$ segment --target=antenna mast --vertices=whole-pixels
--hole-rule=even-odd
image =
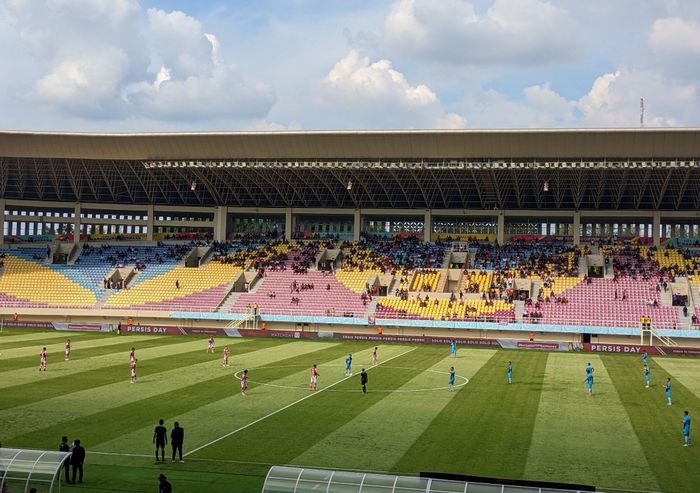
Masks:
[[[640,98],[640,127],[644,129],[644,119],[645,107],[644,98]]]

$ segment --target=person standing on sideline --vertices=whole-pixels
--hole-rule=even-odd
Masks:
[[[248,385],[248,370],[246,369],[245,368],[241,376],[240,385],[241,389],[241,393],[242,397],[247,395]]]
[[[361,376],[362,393],[366,395],[367,391],[366,386],[368,382],[368,376],[366,371],[365,368],[362,368],[360,376]]]
[[[690,446],[691,441],[690,438],[690,429],[691,419],[687,410],[686,410],[683,417],[682,421],[683,431],[684,442],[683,446],[687,447]]]
[[[665,394],[667,401],[667,405],[671,406],[672,405],[671,392],[671,379],[672,378],[668,377],[665,386],[663,386],[665,390]]]
[[[345,376],[352,376],[351,366],[352,364],[352,355],[348,354],[345,361]]]
[[[78,483],[83,483],[83,466],[86,454],[84,447],[81,446],[81,440],[75,439],[71,457],[72,473],[72,479],[71,484],[76,484],[76,473],[78,473]]]
[[[377,353],[378,351],[378,347],[374,347],[371,357],[371,365],[374,366],[378,364],[378,357]]]
[[[155,450],[156,462],[158,462],[158,452],[160,448],[161,454],[161,460],[164,462],[165,447],[167,443],[167,430],[164,424],[164,420],[160,419],[158,425],[154,428],[153,442],[155,445]]]
[[[455,382],[456,374],[454,367],[453,365],[450,369],[449,374],[448,385],[448,389],[449,391],[453,391]]]
[[[453,339],[450,343],[450,352],[452,357],[455,358],[456,358],[457,354],[457,348],[456,343]]]
[[[309,388],[312,392],[317,390],[317,382],[319,374],[316,363],[315,365],[314,363],[310,371],[310,383]]]
[[[650,383],[651,377],[650,370],[649,366],[645,366],[644,369],[644,375],[646,384],[645,387],[648,388],[650,387]]]
[[[63,463],[65,479],[66,483],[70,483],[70,469],[71,459],[69,456]],[[71,452],[70,446],[68,443],[68,436],[63,436],[59,445],[59,452]]]
[[[42,371],[46,371],[47,367],[47,357],[48,355],[46,347],[43,347],[42,351],[40,353],[40,365],[39,370]]]
[[[507,374],[508,384],[512,384],[513,367],[512,362],[513,361],[509,361],[507,366],[507,370],[506,372]]]
[[[223,352],[223,362],[222,366],[224,367],[228,367],[229,365],[229,357],[230,351],[228,347],[229,346],[225,346]]]
[[[172,488],[171,484],[167,481],[167,479],[165,475],[161,473],[159,477],[159,493],[172,493]]]
[[[171,435],[170,437],[172,449],[172,462],[175,462],[176,452],[180,453],[179,454],[179,460],[181,463],[184,462],[183,457],[182,450],[184,439],[184,429],[179,426],[179,422],[174,422],[174,427],[171,431]]]
[[[65,345],[65,350],[64,361],[68,361],[70,356],[71,350],[71,343],[70,339],[67,339]]]

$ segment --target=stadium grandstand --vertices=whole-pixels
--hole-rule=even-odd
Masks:
[[[427,324],[438,333],[456,328],[489,328],[545,331],[562,325],[580,328],[573,333],[587,342],[603,328],[637,330],[643,317],[649,317],[656,329],[697,330],[700,307],[700,129],[636,129],[620,130],[421,131],[152,134],[84,134],[3,132],[0,136],[0,224],[3,228],[0,303],[5,314],[28,322],[79,321],[83,323],[161,325],[202,325],[215,328],[237,327],[250,317],[272,329],[369,330],[381,325],[384,333],[423,333]]]
[[[48,452],[63,435],[61,451],[78,435],[87,449],[86,484],[74,487],[77,463],[66,491],[151,491],[149,480],[170,478],[182,492],[291,491],[638,492],[697,492],[697,448],[680,448],[681,409],[685,446],[690,446],[690,417],[700,405],[696,361],[661,356],[700,356],[700,129],[677,129],[294,132],[115,134],[0,132],[0,416],[4,449],[0,448],[0,486],[3,492],[58,485],[67,456]],[[165,461],[165,424],[186,427],[185,445],[172,443],[172,461]]]

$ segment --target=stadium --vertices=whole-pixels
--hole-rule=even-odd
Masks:
[[[697,492],[700,488],[699,450],[684,439],[683,411],[700,412],[700,128],[645,129],[364,131],[99,134],[95,133],[0,132],[0,423],[0,480],[5,491],[151,491],[149,480],[164,472],[179,491],[348,492]],[[154,458],[153,428],[160,418],[185,428],[184,458]],[[67,484],[61,471],[70,454],[54,452],[62,435],[81,440],[87,451],[85,484]],[[318,389],[309,390],[311,365],[318,365]],[[36,372],[40,351],[46,371]],[[249,391],[240,394],[247,369]],[[366,390],[359,378],[366,367]]]

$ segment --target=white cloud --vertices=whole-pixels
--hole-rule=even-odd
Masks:
[[[698,91],[697,84],[685,83],[655,72],[646,70],[633,70],[624,68],[615,72],[602,75],[594,81],[590,91],[578,101],[578,106],[582,114],[581,124],[589,126],[621,126],[634,127],[639,125],[640,105],[640,98],[645,98],[645,126],[674,126],[686,124],[693,119],[693,114],[699,110]]]
[[[384,36],[389,45],[423,59],[460,64],[464,63],[479,65],[502,64],[542,64],[576,59],[579,51],[576,26],[566,11],[544,0],[495,0],[485,14],[479,16],[470,0],[397,0],[385,21]]]
[[[194,121],[206,118],[225,118],[240,122],[260,119],[266,115],[275,101],[274,93],[263,83],[247,81],[221,56],[219,42],[214,35],[205,33],[200,22],[182,12],[153,9],[144,12],[136,0],[9,0],[6,5],[13,18],[13,26],[20,40],[37,61],[40,71],[25,96],[31,104],[36,104],[60,114],[92,119],[146,118],[152,120],[176,118],[182,121]]]
[[[659,52],[665,52],[677,55],[700,55],[700,23],[691,20],[687,20],[679,18],[662,18],[655,21],[652,26],[649,35],[649,44],[652,49]]]
[[[201,24],[197,20],[178,11],[169,13],[151,8],[148,12],[149,20],[149,34],[156,39],[154,46],[162,65],[151,82],[141,81],[124,87],[123,96],[132,113],[154,118],[174,118],[194,120],[206,118],[222,118],[234,116],[238,119],[264,118],[275,101],[275,96],[269,87],[262,83],[249,83],[238,76],[234,67],[225,63],[220,54],[220,44],[215,35],[203,32]]]
[[[351,50],[345,57],[338,61],[321,82],[320,101],[327,106],[332,106],[358,121],[363,121],[365,125],[373,126],[380,122],[395,127],[423,127],[460,128],[465,126],[465,121],[461,116],[445,111],[436,94],[425,84],[412,85],[408,82],[404,74],[393,68],[391,62],[385,58],[371,63],[369,57],[363,57],[355,50]]]

